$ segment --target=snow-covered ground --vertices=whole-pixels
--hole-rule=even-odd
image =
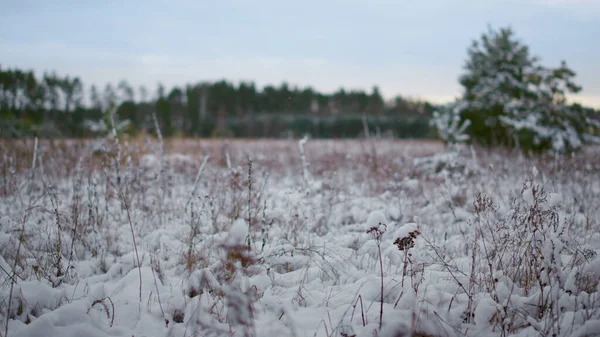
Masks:
[[[445,149],[436,142],[364,141],[169,141],[162,152],[155,140],[117,143],[110,141],[103,147],[81,142],[40,142],[34,155],[34,141],[4,146],[0,170],[0,336],[541,336],[592,336],[600,334],[600,152],[597,148],[568,158],[527,158],[514,153],[475,151],[469,148]]]

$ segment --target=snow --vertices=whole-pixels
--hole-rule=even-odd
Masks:
[[[600,280],[600,258],[597,258],[589,262],[583,270],[584,274],[589,275],[592,279],[593,280]]]
[[[405,238],[410,237],[411,233],[418,231],[418,225],[415,223],[407,223],[394,231],[394,237],[397,238]]]
[[[474,322],[478,329],[487,328],[491,326],[491,321],[493,321],[493,316],[501,309],[498,304],[492,299],[488,297],[479,300],[479,303],[478,303],[474,313]]]
[[[248,232],[248,226],[245,220],[241,219],[237,219],[233,224],[229,232],[231,238],[236,241],[236,242],[241,243],[247,238]]]
[[[547,203],[548,207],[554,207],[559,206],[562,200],[560,194],[556,193],[549,193],[547,199]]]
[[[199,142],[164,155],[168,165],[159,173],[160,153],[138,153],[124,145],[122,154],[133,159],[121,168],[123,192],[128,198],[127,209],[115,193],[115,172],[83,151],[74,154],[85,163],[80,170],[69,170],[68,155],[41,143],[39,154],[45,170],[37,169],[32,181],[29,169],[7,167],[18,184],[0,197],[0,302],[1,334],[8,316],[8,336],[246,336],[395,336],[412,333],[435,336],[581,336],[592,335],[600,326],[600,256],[600,184],[598,150],[551,162],[490,151],[473,152],[466,147],[434,148],[430,143],[377,141],[378,169],[365,159],[371,148],[363,144],[312,140],[303,143],[307,162],[302,164],[297,142],[232,142],[224,154],[220,143]],[[247,153],[252,153],[253,183],[248,221]],[[379,330],[381,283],[378,243],[383,265],[383,327]],[[541,294],[561,310],[537,312]],[[479,195],[488,196],[491,202],[478,214],[474,202]],[[366,231],[372,227],[385,231],[378,242]],[[320,186],[305,185],[304,166]],[[210,152],[203,175],[196,181],[198,169]],[[413,240],[401,251],[396,240]],[[53,204],[57,206],[61,228],[57,228]],[[500,321],[513,325],[503,333]],[[533,195],[530,181],[541,189]]]
[[[368,229],[374,227],[378,227],[381,225],[385,225],[389,224],[384,213],[380,211],[372,211],[369,215],[366,222],[367,227],[365,228]]]
[[[589,320],[581,327],[574,332],[571,336],[574,337],[580,337],[597,335],[600,331],[600,320]]]
[[[523,200],[529,205],[532,205],[535,199],[534,196],[534,192],[532,188],[528,187],[523,190],[522,195]]]

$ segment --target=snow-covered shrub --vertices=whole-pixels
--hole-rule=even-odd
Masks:
[[[472,146],[469,147],[464,144],[457,144],[455,143],[445,149],[445,151],[436,153],[432,155],[413,159],[415,170],[421,174],[433,175],[450,179],[457,183],[482,172],[482,168],[477,159],[476,153]]]
[[[98,120],[84,120],[83,127],[95,134],[107,134],[111,132],[113,128],[120,133],[126,130],[129,125],[130,127],[131,121],[128,119],[119,120],[117,113],[117,106],[113,104],[104,113],[102,119]]]
[[[467,119],[461,119],[461,103],[450,103],[443,106],[438,110],[434,112],[433,117],[430,122],[436,129],[441,140],[448,144],[462,143],[470,139],[470,137],[466,132],[466,130],[471,123],[471,121]]]
[[[191,299],[207,292],[214,298],[215,303],[221,303],[223,313],[215,313],[216,321],[226,322],[231,328],[241,328],[244,336],[254,336],[254,303],[259,297],[259,289],[250,283],[249,277],[256,274],[258,270],[253,266],[258,260],[246,242],[248,234],[248,226],[244,220],[238,219],[232,226],[228,234],[219,245],[221,259],[208,268],[202,269],[192,274],[188,282],[187,294]],[[204,313],[196,313],[196,315],[204,315]],[[208,311],[213,310],[214,304]]]
[[[589,265],[593,262],[594,250],[589,250],[589,258],[580,259],[580,265],[574,263],[583,244],[567,239],[568,225],[558,214],[558,205],[560,198],[557,194],[546,192],[543,186],[531,179],[524,183],[519,196],[513,199],[509,210],[502,219],[499,212],[499,206],[488,196],[479,194],[474,202],[475,219],[471,222],[476,232],[473,253],[474,271],[478,270],[478,290],[487,295],[476,301],[471,313],[477,326],[512,334],[518,331],[526,331],[545,336],[561,336],[567,331],[560,331],[570,324],[563,319],[567,316],[579,321],[589,320],[590,310],[600,310],[595,269]]]

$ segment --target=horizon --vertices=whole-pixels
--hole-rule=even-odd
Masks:
[[[159,81],[167,88],[223,79],[233,83],[252,81],[260,88],[285,82],[291,87],[311,87],[320,92],[331,93],[340,89],[369,91],[377,85],[387,101],[399,95],[405,98],[421,99],[436,104],[452,101],[461,91],[458,79],[467,56],[467,48],[487,30],[488,24],[495,29],[511,26],[517,38],[530,47],[531,54],[540,57],[543,66],[556,67],[563,59],[577,74],[575,81],[583,87],[582,93],[568,98],[589,107],[600,108],[600,45],[591,43],[600,33],[600,3],[592,0],[501,0],[482,3],[469,0],[455,2],[436,0],[425,3],[394,2],[381,0],[368,2],[335,0],[326,2],[308,1],[301,4],[270,1],[250,3],[241,0],[216,3],[181,1],[175,5],[159,0],[148,1],[142,5],[112,1],[88,4],[70,0],[49,3],[35,0],[24,3],[13,3],[0,14],[0,52],[3,56],[2,67],[16,67],[41,73],[54,70],[61,75],[78,76],[88,88],[92,83],[102,89],[107,82],[115,85],[124,78],[135,88],[144,85],[154,94]]]

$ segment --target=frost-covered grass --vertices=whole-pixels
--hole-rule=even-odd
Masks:
[[[94,142],[66,141],[3,141],[0,167],[0,336],[443,336],[591,336],[600,330],[600,257],[600,150],[594,149],[567,158],[527,158],[514,153],[477,151],[468,148],[446,149],[434,142],[366,141],[167,141],[162,147],[157,140],[110,140],[100,147]]]

